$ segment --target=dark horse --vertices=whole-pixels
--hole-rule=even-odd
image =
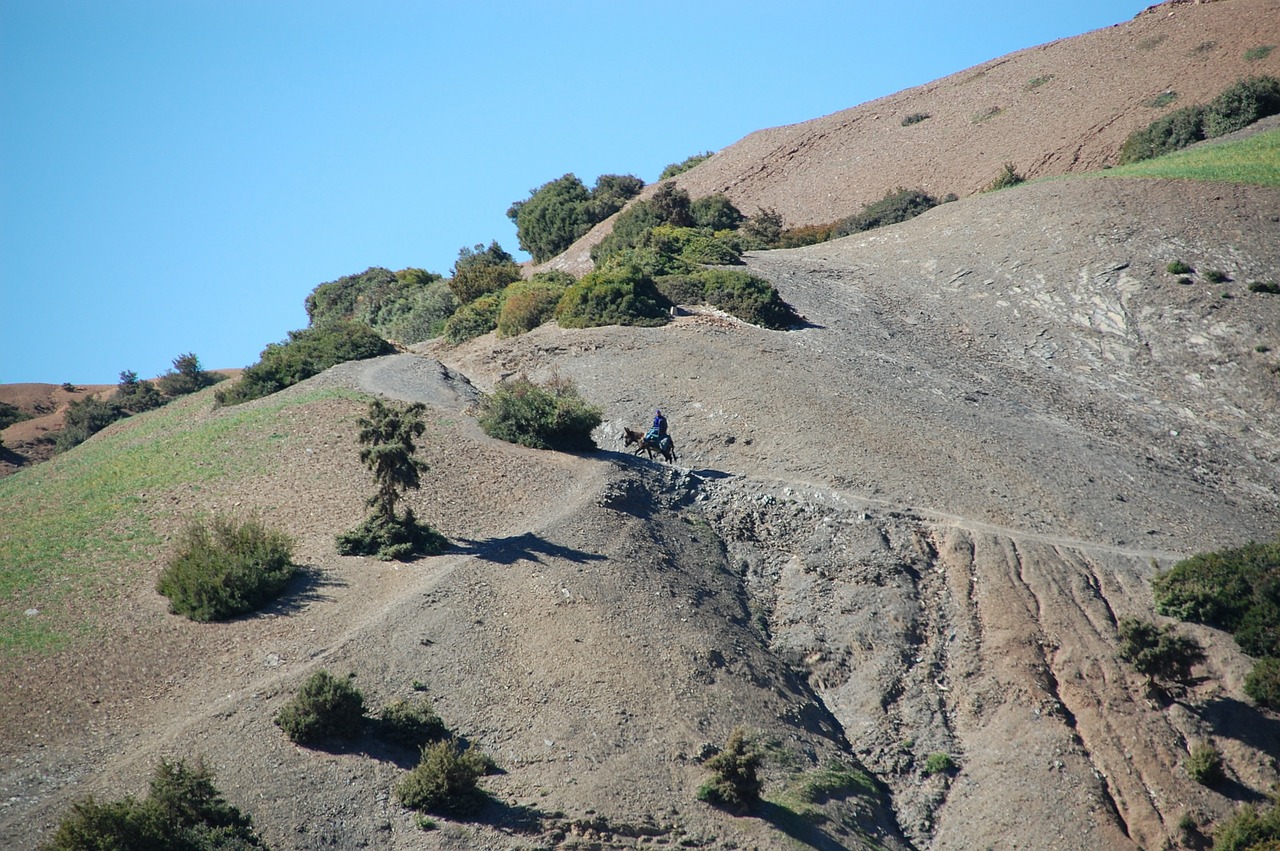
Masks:
[[[633,455],[645,451],[651,460],[654,456],[654,452],[661,454],[669,464],[677,461],[673,440],[667,435],[665,447],[661,442],[649,440],[644,433],[624,427],[623,432],[624,446],[628,447],[636,445]]]

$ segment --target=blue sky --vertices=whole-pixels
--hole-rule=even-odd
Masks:
[[[602,173],[631,173],[651,183],[668,163],[731,144],[754,130],[815,118],[926,82],[1010,52],[1128,20],[1150,3],[1118,0],[1029,5],[1024,2],[777,3],[753,2],[421,2],[292,0],[0,0],[0,382],[114,383],[125,368],[147,378],[161,374],[183,353],[195,352],[207,369],[255,363],[262,348],[308,323],[302,301],[316,285],[372,266],[419,267],[447,275],[461,247],[496,240],[523,259],[505,210],[535,187],[571,171],[590,185]]]

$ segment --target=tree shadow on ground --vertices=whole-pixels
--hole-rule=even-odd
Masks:
[[[298,565],[294,576],[290,579],[279,598],[246,617],[252,618],[293,615],[304,610],[311,604],[332,599],[323,589],[345,587],[347,583],[335,578],[313,565]]]
[[[606,556],[555,544],[533,533],[524,533],[519,535],[479,540],[458,538],[449,552],[456,554],[472,555],[482,560],[504,565],[510,565],[523,560],[541,564],[543,556],[578,563],[606,560]]]
[[[1266,713],[1252,705],[1227,696],[1222,696],[1211,700],[1200,710],[1200,716],[1211,728],[1216,735],[1237,740],[1263,753],[1270,754],[1280,753],[1280,719]]]
[[[785,806],[766,800],[761,802],[752,813],[787,835],[791,839],[805,847],[827,851],[840,851],[848,846],[827,833],[816,823]]]

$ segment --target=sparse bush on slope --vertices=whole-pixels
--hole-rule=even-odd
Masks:
[[[921,190],[900,187],[887,193],[880,201],[865,205],[862,211],[841,221],[835,228],[834,236],[839,237],[909,220],[938,205],[937,199]]]
[[[256,610],[280,595],[296,570],[292,562],[293,541],[283,533],[269,529],[256,519],[243,522],[220,516],[210,523],[192,522],[183,530],[176,552],[157,581],[157,591],[170,600],[170,611],[200,622],[224,620]]]
[[[602,422],[601,410],[590,405],[582,398],[574,384],[568,380],[554,379],[544,386],[537,385],[523,377],[504,383],[482,399],[478,423],[489,436],[537,449],[555,449],[569,451],[590,450],[596,447],[590,433]]]
[[[395,353],[394,347],[365,324],[353,321],[339,320],[320,326],[290,332],[287,341],[269,345],[261,353],[259,362],[245,369],[238,380],[227,387],[218,389],[214,395],[220,405],[234,405],[272,394],[313,376],[338,363]]]
[[[126,797],[116,801],[100,803],[91,798],[73,804],[71,812],[64,816],[52,838],[40,846],[41,851],[85,851],[90,848],[117,851],[243,851],[267,847],[254,831],[251,818],[228,803],[214,785],[211,772],[199,761],[189,769],[184,761],[172,763],[162,760],[155,770],[148,796],[142,800]]]
[[[759,768],[763,761],[763,755],[747,741],[744,731],[737,727],[731,734],[723,750],[706,762],[706,767],[714,773],[697,791],[698,799],[735,814],[745,814],[758,805],[763,784],[759,777]]]
[[[485,799],[477,781],[488,771],[490,763],[475,747],[461,745],[456,739],[451,738],[426,746],[422,751],[419,763],[396,787],[396,795],[401,804],[412,809],[438,814],[465,816],[475,811]]]
[[[282,707],[275,717],[275,722],[293,742],[304,745],[313,744],[336,738],[352,738],[360,733],[364,720],[364,699],[362,693],[348,679],[339,679],[324,670],[317,670],[306,680],[295,697]]]

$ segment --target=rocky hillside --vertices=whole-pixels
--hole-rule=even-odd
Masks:
[[[209,390],[112,426],[74,451],[0,481],[5,536],[75,519],[87,531],[61,543],[47,580],[9,596],[0,615],[7,634],[33,638],[0,662],[0,847],[35,848],[75,799],[139,794],[156,759],[203,756],[224,792],[277,848],[1162,848],[1184,841],[1187,820],[1203,830],[1280,782],[1280,718],[1249,703],[1240,686],[1250,662],[1222,632],[1186,626],[1207,648],[1198,683],[1169,703],[1117,658],[1116,622],[1127,614],[1152,618],[1151,574],[1192,553],[1273,536],[1280,528],[1280,297],[1248,289],[1247,281],[1280,281],[1280,188],[1091,177],[1039,182],[945,204],[901,225],[803,249],[752,254],[747,262],[807,318],[805,327],[772,333],[696,307],[663,328],[540,329],[342,365],[281,394],[231,409],[215,409]],[[476,818],[422,830],[390,791],[415,759],[369,735],[326,750],[290,745],[271,718],[315,669],[354,674],[371,707],[425,693],[450,729],[489,752],[500,770],[483,781],[491,799]],[[302,574],[283,603],[255,617],[206,626],[172,616],[153,588],[174,533],[188,517],[214,511],[258,515],[296,535]],[[409,503],[455,543],[447,554],[405,565],[335,555],[333,536],[359,522],[370,485],[356,457],[355,422],[370,394],[428,403],[426,486]],[[570,377],[604,413],[599,452],[579,456],[526,450],[484,437],[469,412],[477,393],[514,374]],[[1175,22],[1236,56],[1266,27],[1220,41],[1233,20],[1277,8],[1255,0],[1162,6],[1129,23],[974,68],[969,86],[1042,54],[1102,62],[1098,39],[1132,38],[1131,59],[1173,50]],[[765,807],[734,818],[694,799],[706,759],[740,725],[766,750]],[[669,415],[680,463],[669,467],[621,451],[621,427],[641,425],[659,406]],[[1183,766],[1190,748],[1208,741],[1225,754],[1228,780],[1211,790],[1192,781]],[[816,141],[769,173],[819,174]],[[828,182],[854,201],[883,194],[832,168]],[[1227,273],[1226,284],[1167,274],[1170,260]],[[935,117],[900,130],[941,132],[943,107],[903,106]],[[1064,65],[1008,77],[1051,76],[1038,93],[1068,81]],[[732,147],[681,179],[699,181],[725,162]],[[848,140],[844,162],[874,155],[875,146]],[[1197,94],[1174,73],[1146,84]],[[740,147],[793,133],[814,123],[755,134]],[[782,182],[757,201],[784,209]],[[114,506],[86,520],[80,502]],[[940,753],[956,768],[929,770]]]

